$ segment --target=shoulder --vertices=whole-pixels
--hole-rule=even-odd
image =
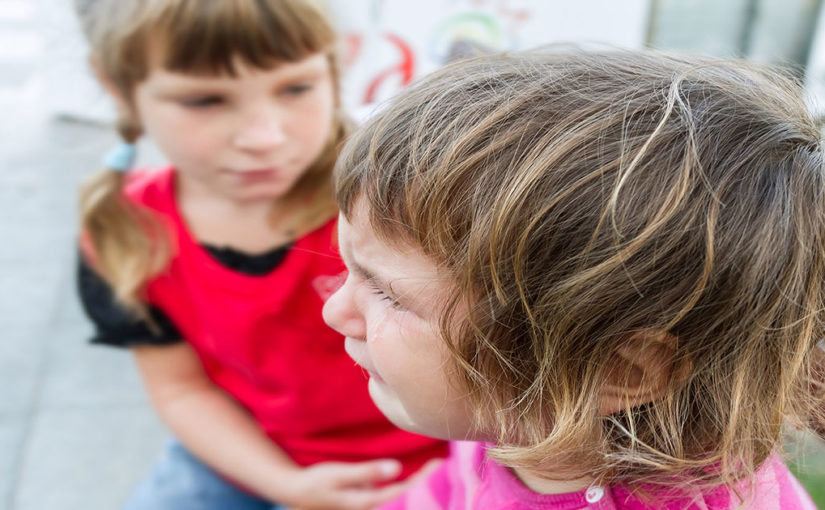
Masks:
[[[748,492],[752,495],[752,501],[759,502],[759,508],[777,508],[793,510],[799,509],[808,510],[815,510],[816,507],[804,489],[778,455],[774,454],[759,468],[753,481],[750,485]]]
[[[143,168],[132,170],[125,175],[123,186],[119,193],[127,203],[135,206],[139,209],[150,212],[153,217],[164,218],[164,224],[175,225],[169,219],[175,217],[176,205],[174,194],[174,179],[175,171],[172,166],[156,168]],[[79,233],[79,243],[81,251],[93,268],[98,262],[91,235],[88,231],[84,230]]]
[[[327,219],[313,228],[300,238],[320,238],[333,241],[337,246],[337,226],[338,216],[336,215]]]
[[[816,507],[802,487],[779,457],[775,454],[768,458],[756,472],[753,478],[739,483],[734,487],[725,486],[705,491],[698,491],[672,498],[656,498],[656,508],[700,510],[732,510],[742,508],[753,509],[816,510]],[[617,508],[628,510],[638,510],[650,508],[649,504],[622,488],[613,487],[612,491]]]
[[[463,502],[473,500],[477,487],[481,484],[483,464],[485,459],[484,444],[471,442],[450,442],[450,454],[437,469],[425,477],[418,480],[405,491],[401,498],[387,505],[381,507],[382,510],[412,510],[424,508],[436,510],[450,510],[464,507]]]
[[[293,257],[324,260],[333,267],[344,266],[340,259],[340,253],[337,236],[337,216],[326,220],[312,230],[296,238],[292,245],[291,253]]]
[[[86,315],[91,321],[94,327],[91,343],[122,347],[130,347],[138,345],[166,345],[181,342],[182,336],[170,318],[158,308],[148,305],[148,317],[142,317],[118,302],[111,287],[87,263],[82,253],[78,259],[76,282],[80,302]]]
[[[337,223],[338,219],[336,215],[299,237],[293,245],[301,245],[308,248],[326,253],[331,252],[338,255],[339,250],[337,234]]]
[[[160,208],[174,203],[174,170],[172,166],[158,168],[145,168],[134,170],[127,175],[124,191],[124,195],[133,202],[153,208]]]

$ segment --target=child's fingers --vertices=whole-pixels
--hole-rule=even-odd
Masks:
[[[342,489],[328,495],[329,503],[323,506],[301,507],[289,507],[289,510],[314,510],[318,508],[341,510],[369,510],[397,499],[403,492],[406,487],[405,483],[398,483],[375,489]]]
[[[335,476],[338,487],[345,487],[366,486],[393,479],[398,476],[401,470],[401,464],[395,460],[387,459],[389,460],[383,460],[349,464],[340,464],[336,470]]]
[[[407,485],[393,484],[378,488],[374,486],[396,478],[400,472],[402,467],[398,461],[390,459],[355,463],[326,462],[317,464],[304,469],[300,478],[300,482],[293,499],[293,508],[303,510],[367,510],[391,500],[399,495]]]
[[[422,467],[402,483],[406,486],[409,486],[418,482],[426,478],[443,465],[444,459],[442,458],[434,458],[425,463]]]

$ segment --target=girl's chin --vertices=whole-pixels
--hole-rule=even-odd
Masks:
[[[382,381],[376,377],[370,376],[368,387],[369,394],[378,409],[392,422],[399,427],[409,431],[418,432],[417,430],[413,430],[415,424],[400,401],[388,386]]]
[[[370,377],[368,384],[369,393],[376,406],[394,425],[409,432],[444,440],[478,440],[470,435],[470,427],[463,424],[442,422],[444,415],[441,410],[414,416],[410,414],[392,389],[374,377]]]

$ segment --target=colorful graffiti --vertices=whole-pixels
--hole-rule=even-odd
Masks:
[[[370,81],[364,96],[364,103],[369,103],[375,101],[376,97],[376,93],[380,86],[390,78],[397,75],[399,79],[398,83],[402,86],[406,85],[413,79],[416,59],[415,54],[409,44],[399,36],[392,34],[385,34],[385,38],[399,50],[399,59],[397,64],[381,72]]]
[[[381,88],[386,86],[394,78],[390,85],[399,88],[405,86],[414,78],[416,69],[416,55],[409,43],[396,34],[388,33],[382,35],[382,40],[389,43],[397,52],[398,58],[387,67],[383,67],[375,70],[375,74],[368,82],[360,100],[361,104],[369,104],[379,100],[378,93]],[[348,34],[345,38],[347,49],[344,59],[345,67],[352,67],[360,56],[364,44],[362,35],[356,34]]]
[[[369,3],[368,23],[372,26],[361,27],[345,36],[344,64],[346,68],[358,68],[359,72],[357,102],[367,104],[384,99],[409,83],[422,72],[453,61],[482,53],[489,53],[520,47],[519,31],[533,15],[532,10],[519,6],[520,2],[509,0],[460,0],[443,2],[442,17],[427,18],[428,23],[414,31],[401,30],[398,25],[399,13],[405,9],[385,0],[374,0]]]

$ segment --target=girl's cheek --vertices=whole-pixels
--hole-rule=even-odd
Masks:
[[[375,321],[373,321],[374,326],[368,331],[367,340],[368,344],[381,344],[391,320],[386,312],[376,312],[377,317]]]
[[[408,318],[405,317],[405,313],[390,309],[376,311],[376,316],[374,321],[372,321],[373,327],[367,333],[367,344],[375,347],[385,352],[399,352],[405,349],[406,336],[405,329],[408,325]]]

